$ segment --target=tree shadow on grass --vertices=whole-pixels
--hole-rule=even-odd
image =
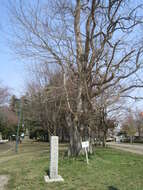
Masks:
[[[118,189],[117,188],[113,186],[109,186],[108,189],[109,190],[120,190]]]
[[[50,169],[48,168],[47,168],[44,170],[46,174],[47,175],[49,176],[50,174]]]

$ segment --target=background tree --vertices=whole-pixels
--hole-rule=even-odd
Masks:
[[[1,106],[9,101],[8,100],[8,99],[10,95],[9,89],[6,87],[1,84],[3,83],[0,83],[0,106]]]
[[[132,110],[130,110],[126,119],[122,126],[122,130],[124,133],[125,131],[128,137],[129,135],[130,139],[130,143],[133,143],[134,137],[137,131],[137,127],[136,124],[135,119],[132,112],[130,111]]]
[[[139,140],[141,140],[143,136],[143,114],[140,110],[136,110],[135,115],[135,122],[138,134],[139,138]]]
[[[0,85],[0,132],[2,132],[3,137],[7,138],[5,137],[7,137],[7,132],[4,131],[8,131],[7,124],[8,124],[8,120],[10,120],[13,124],[14,119],[12,115],[10,114],[12,113],[8,113],[8,115],[6,114],[7,110],[7,107],[6,106],[8,103],[10,95],[10,92],[7,86],[6,88],[1,82]]]
[[[17,115],[8,108],[10,107],[4,106],[5,107],[1,108],[0,113],[0,130],[2,133],[3,138],[6,139],[11,139],[12,135],[16,135],[16,131],[17,127],[18,119]]]
[[[53,73],[49,71],[49,69],[44,65],[46,64],[40,64],[37,71],[37,66],[32,72],[33,78],[27,83],[29,83],[27,87],[27,92],[25,96],[27,103],[25,106],[24,110],[25,110],[24,117],[27,123],[28,121],[31,126],[33,122],[33,124],[36,131],[44,131],[47,138],[51,135],[59,135],[61,141],[67,138],[68,138],[66,121],[65,120],[66,107],[65,103],[65,99],[63,95],[63,88],[61,87],[62,81],[62,74],[58,71]],[[33,132],[34,128],[30,130]]]

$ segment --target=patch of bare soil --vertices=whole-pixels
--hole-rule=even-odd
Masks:
[[[8,183],[8,179],[9,179],[7,175],[0,175],[0,190],[4,190],[4,188],[7,184]]]

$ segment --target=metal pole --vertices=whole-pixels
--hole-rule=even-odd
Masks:
[[[20,105],[18,113],[18,124],[17,129],[16,142],[15,152],[17,153],[18,152],[18,148],[19,136],[19,132],[21,119],[21,110],[22,108],[21,103],[20,101]]]

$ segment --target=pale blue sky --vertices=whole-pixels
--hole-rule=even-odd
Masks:
[[[10,52],[9,46],[7,38],[10,31],[9,27],[9,23],[8,12],[6,8],[6,3],[9,1],[7,0],[0,0],[0,81],[2,81],[4,85],[9,86],[11,89],[12,93],[13,93],[19,96],[19,95],[23,93],[24,89],[26,74],[24,64],[21,60],[17,60],[15,56],[12,52]],[[134,0],[134,3],[143,2],[143,0]],[[141,107],[142,103],[141,101],[138,105]],[[16,4],[16,0],[11,0],[14,1]],[[137,105],[137,103],[134,104]]]
[[[25,73],[24,69],[24,65],[20,60],[16,60],[15,56],[12,53],[9,48],[9,44],[7,44],[8,30],[9,23],[8,18],[7,10],[5,4],[7,0],[0,0],[0,81],[2,81],[3,85],[5,85],[11,88],[12,93],[19,95],[22,93],[24,85],[24,77]]]

